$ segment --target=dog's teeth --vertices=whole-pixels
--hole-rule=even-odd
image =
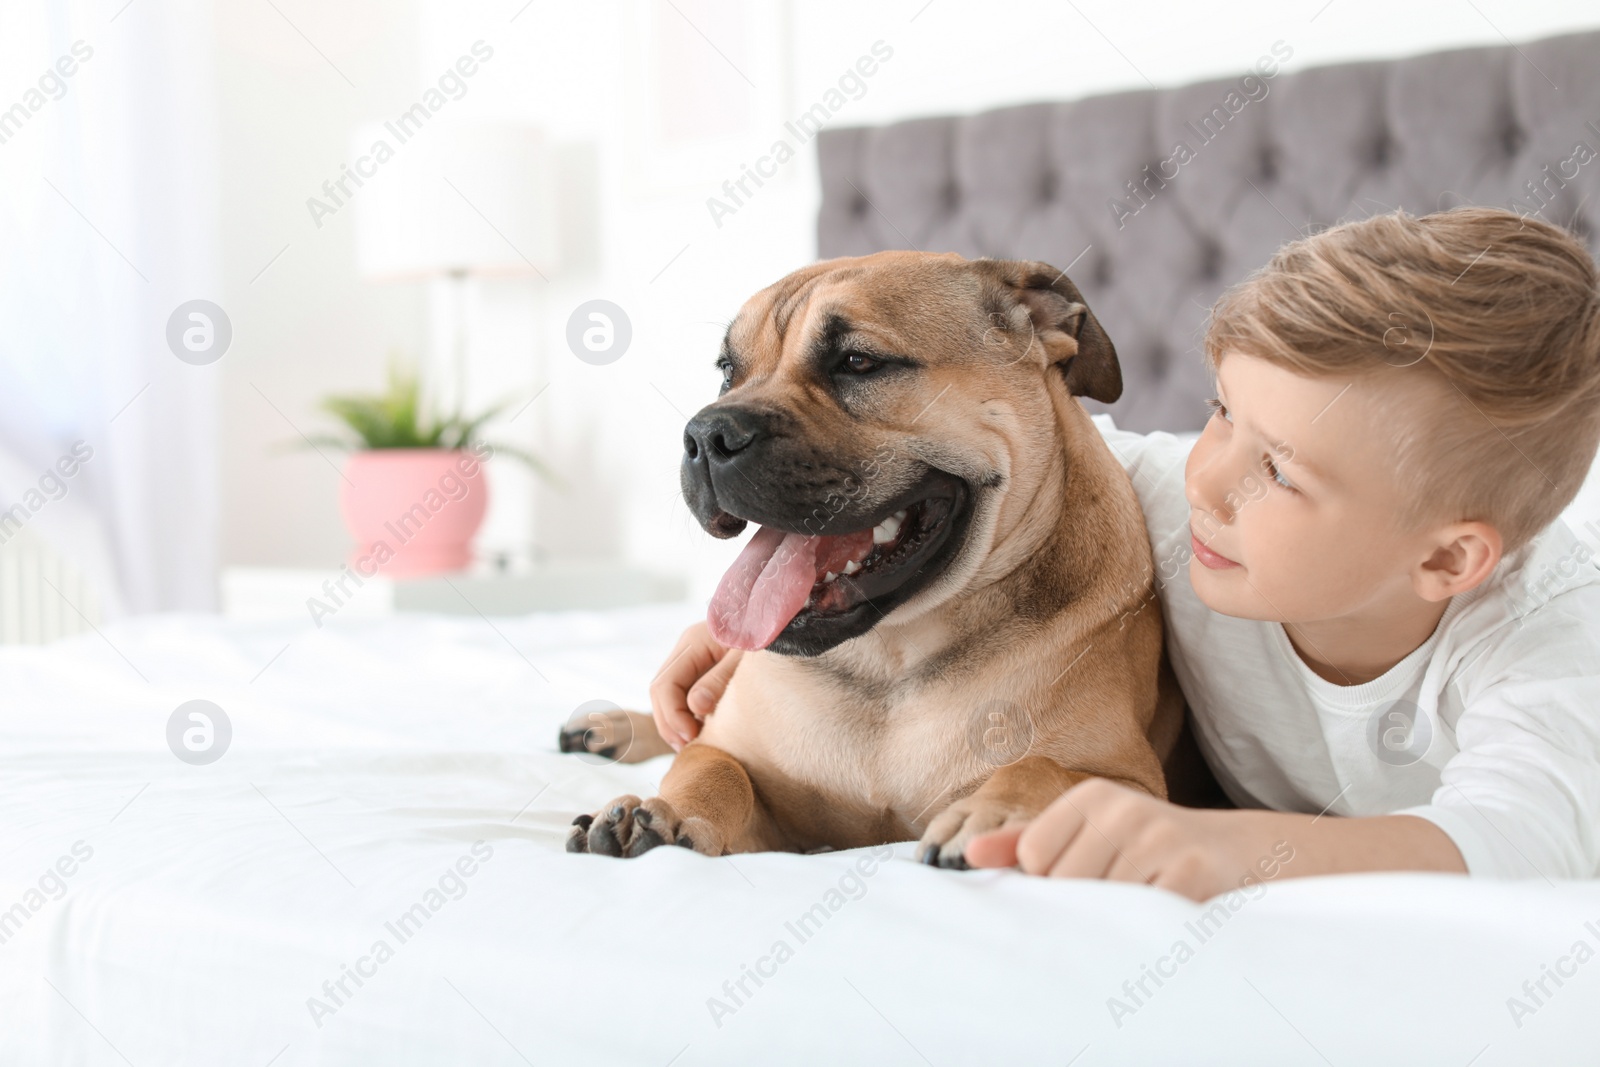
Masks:
[[[886,544],[894,540],[904,519],[906,513],[903,509],[882,522],[873,528],[873,540],[876,545]]]
[[[846,575],[851,575],[862,569],[862,565],[856,561],[848,561],[844,566],[842,573]]]
[[[829,571],[825,573],[823,580],[824,584],[833,582],[838,576],[838,573]]]

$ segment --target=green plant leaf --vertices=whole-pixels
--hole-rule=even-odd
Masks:
[[[468,419],[458,416],[450,420],[450,428],[453,434],[451,447],[466,447],[477,438],[477,431],[484,425],[504,412],[515,400],[514,394],[493,405],[475,417]]]
[[[385,391],[375,394],[343,394],[326,396],[318,406],[348,427],[356,437],[348,441],[327,434],[287,443],[287,447],[324,446],[342,449],[469,449],[482,440],[481,430],[515,403],[519,394],[513,393],[470,418],[459,410],[447,417],[424,411],[419,375],[398,356],[392,356],[387,370]],[[518,460],[551,484],[563,484],[546,463],[530,452],[516,446],[485,443],[497,452]]]

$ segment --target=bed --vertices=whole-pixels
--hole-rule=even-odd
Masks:
[[[645,707],[647,682],[674,637],[704,606],[683,604],[490,620],[422,615],[310,625],[174,615],[130,619],[41,648],[0,647],[0,1065],[624,1064],[1031,1063],[1521,1064],[1594,1062],[1600,1039],[1600,885],[1393,874],[1290,880],[1196,904],[1149,887],[1027,878],[1012,871],[939,871],[911,861],[912,844],[811,855],[704,856],[668,847],[627,862],[563,851],[569,819],[621,793],[653,791],[669,761],[624,765],[557,753],[557,726],[590,701]],[[829,255],[908,245],[1067,262],[1123,352],[1130,397],[1114,410],[1122,426],[1193,428],[1201,389],[1186,353],[1206,301],[1290,232],[1286,218],[1323,223],[1392,191],[1413,208],[1430,209],[1445,190],[1493,203],[1582,129],[1578,115],[1600,115],[1600,34],[1525,45],[1281,75],[1256,110],[1118,236],[1101,217],[1109,177],[1135,174],[1162,142],[1162,123],[1218,96],[1219,84],[824,134],[820,251]],[[1559,99],[1542,89],[1533,65],[1563,85]],[[1575,219],[1599,169],[1571,194]]]
[[[1564,1063],[1596,1039],[1600,963],[1574,964],[1574,944],[1600,945],[1600,894],[1592,884],[1490,883],[1445,876],[1376,875],[1288,881],[1200,906],[1153,888],[1029,878],[1010,871],[947,872],[913,863],[909,845],[815,855],[759,854],[714,859],[667,847],[630,862],[563,852],[569,818],[621,793],[653,790],[668,762],[594,764],[554,751],[557,726],[588,700],[638,705],[662,647],[698,611],[682,605],[496,620],[419,616],[310,625],[159,615],[47,646],[1,649],[0,907],[40,905],[7,924],[0,948],[0,1064],[360,1064],[1143,1063]],[[181,762],[168,747],[167,726],[175,708],[198,698],[222,708],[232,727],[228,748],[211,764]],[[1516,1018],[1506,1002],[1543,978],[1550,997]],[[1556,968],[1577,972],[1559,989],[1544,976]]]

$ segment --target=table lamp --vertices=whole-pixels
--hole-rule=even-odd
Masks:
[[[446,413],[465,405],[470,352],[466,294],[469,278],[524,275],[548,280],[557,267],[557,226],[552,157],[538,130],[527,125],[493,122],[453,122],[436,118],[418,120],[410,112],[399,119],[362,126],[353,138],[352,155],[361,184],[353,190],[359,273],[373,281],[450,280],[453,344],[444,373],[432,383]]]

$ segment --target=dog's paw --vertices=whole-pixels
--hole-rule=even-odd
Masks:
[[[642,801],[634,795],[626,795],[616,799],[595,815],[579,815],[574,820],[566,842],[567,852],[598,854],[631,859],[659,846],[672,845],[688,848],[706,855],[719,856],[723,854],[722,836],[710,822],[698,817],[681,818],[668,802],[658,796]]]
[[[624,710],[600,701],[594,701],[579,707],[558,732],[558,747],[561,752],[577,754],[589,762],[598,764],[617,763],[637,763],[674,751],[660,736],[650,715]]]
[[[920,862],[942,868],[963,870],[970,869],[963,851],[972,838],[1012,822],[1018,822],[1031,818],[1034,813],[990,798],[970,796],[953,803],[932,820],[918,843],[916,854]]]

